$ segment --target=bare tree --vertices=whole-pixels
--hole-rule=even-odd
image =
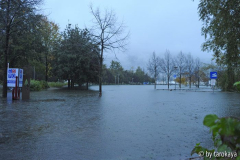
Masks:
[[[169,90],[169,84],[170,78],[175,70],[175,65],[170,53],[167,49],[164,56],[164,58],[161,58],[160,61],[159,65],[163,73],[165,73],[167,77],[168,87]]]
[[[181,83],[182,78],[182,74],[185,72],[186,68],[186,64],[185,61],[186,63],[186,58],[184,54],[183,55],[182,50],[177,56],[176,60],[175,61],[176,67],[178,67],[178,70],[180,81],[179,87],[181,88],[181,84],[182,82]]]
[[[157,56],[156,55],[154,51],[150,60],[149,58],[149,61],[147,65],[147,68],[151,75],[155,76],[154,77],[155,82],[154,89],[156,89],[156,84],[157,78],[159,74],[160,70],[159,61],[159,57]]]
[[[124,22],[118,23],[117,18],[113,10],[107,10],[106,8],[104,15],[102,15],[98,7],[94,10],[92,5],[90,5],[91,14],[95,17],[93,21],[94,25],[92,29],[92,34],[96,41],[96,43],[100,48],[100,53],[99,58],[100,62],[99,67],[99,96],[103,95],[102,94],[102,73],[103,59],[103,55],[104,51],[118,49],[124,51],[127,44],[128,36],[129,38],[129,33],[125,34],[124,33],[125,27],[122,23]]]
[[[199,89],[200,81],[200,72],[201,62],[199,58],[196,58],[195,61],[195,73],[197,80],[198,83],[197,86]]]
[[[194,74],[194,66],[195,68],[194,64],[194,60],[191,54],[188,54],[186,58],[186,71],[188,75],[189,79],[189,88],[191,88],[191,80],[193,79],[191,79]]]
[[[17,31],[17,26],[21,23],[27,23],[28,17],[33,17],[36,6],[40,4],[42,0],[1,0],[0,3],[0,16],[1,32],[3,33],[4,39],[4,47],[3,60],[4,58],[3,67],[3,71],[4,69],[3,76],[3,91],[2,95],[3,97],[7,97],[7,68],[8,58],[10,55],[9,51],[10,45],[11,35],[12,33]]]

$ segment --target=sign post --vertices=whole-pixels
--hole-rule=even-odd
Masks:
[[[217,77],[217,72],[210,72],[211,86],[213,86],[212,89],[213,87],[213,92],[214,94],[214,90]]]
[[[9,87],[13,88],[12,93],[12,98],[13,100],[21,98],[20,97],[20,91],[19,87],[22,87],[23,79],[23,69],[15,68],[8,68],[7,73],[7,87]]]

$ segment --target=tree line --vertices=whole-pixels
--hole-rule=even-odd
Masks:
[[[55,81],[58,79],[67,79],[69,88],[74,87],[74,84],[82,85],[90,82],[99,84],[100,97],[102,93],[101,87],[102,83],[103,69],[103,53],[108,50],[113,51],[116,49],[124,50],[126,45],[129,34],[124,34],[125,27],[123,23],[119,23],[113,10],[105,10],[105,14],[102,15],[99,8],[93,9],[92,5],[90,6],[90,10],[93,17],[93,27],[81,29],[76,25],[67,24],[65,30],[62,32],[59,31],[59,26],[54,22],[49,20],[48,17],[40,13],[39,10],[42,0],[2,0],[0,3],[0,61],[1,80],[3,81],[3,97],[7,97],[7,71],[8,63],[10,64],[9,68],[24,68],[24,66],[33,66],[34,70],[34,77],[40,80],[45,79],[45,81]]]
[[[154,83],[154,79],[149,76],[139,65],[136,70],[134,70],[133,66],[131,70],[124,70],[124,69],[118,61],[111,61],[111,63],[108,69],[106,65],[104,65],[103,70],[103,83],[106,84],[150,84]]]
[[[166,50],[166,51],[163,57],[158,57],[154,51],[147,65],[147,68],[149,72],[154,78],[155,82],[155,87],[154,87],[156,90],[156,82],[158,78],[160,73],[166,76],[168,88],[169,90],[170,80],[175,75],[176,80],[179,84],[180,89],[181,85],[187,81],[188,81],[189,86],[191,89],[192,82],[196,82],[198,88],[200,84],[200,81],[207,83],[208,83],[209,77],[207,73],[209,69],[206,69],[207,64],[203,64],[198,57],[195,60],[191,54],[187,54],[187,55],[182,52],[181,52],[175,57],[172,56],[169,50]]]

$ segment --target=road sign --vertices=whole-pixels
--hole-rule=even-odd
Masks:
[[[214,86],[215,86],[216,80],[217,79],[211,79],[211,85]]]
[[[22,87],[23,75],[23,69],[15,68],[8,68],[7,73],[7,87],[15,87],[16,83],[16,76],[18,76],[18,86],[21,87]]]
[[[176,79],[176,75],[174,75],[174,79]]]
[[[217,79],[217,72],[210,72],[210,79]]]

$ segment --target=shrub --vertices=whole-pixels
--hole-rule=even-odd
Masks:
[[[39,91],[43,89],[49,88],[48,83],[45,81],[43,81],[31,80],[30,85],[30,90],[33,91]]]
[[[60,88],[66,85],[67,85],[67,83],[59,82],[48,82],[48,85],[51,87],[59,87]]]

